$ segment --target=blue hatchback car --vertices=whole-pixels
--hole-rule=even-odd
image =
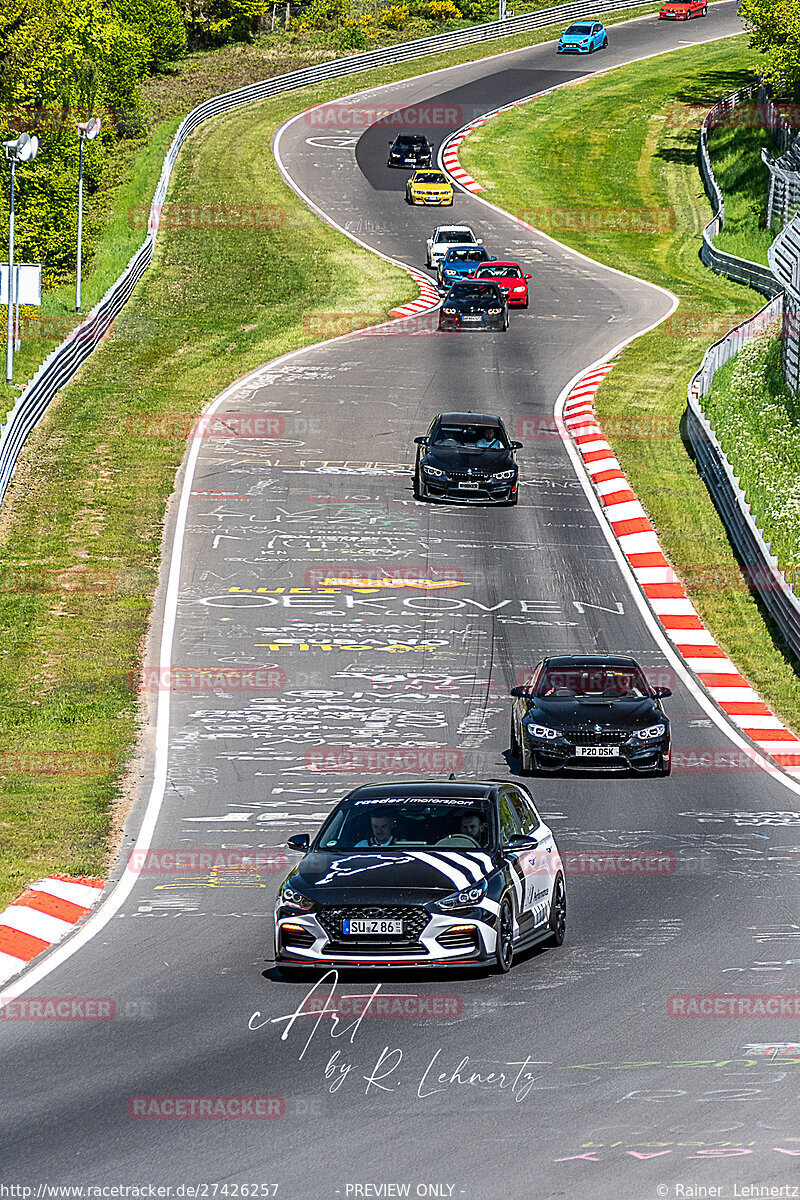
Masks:
[[[589,20],[574,23],[561,34],[558,45],[558,53],[590,53],[597,49],[605,48],[608,44],[607,31],[601,22]]]
[[[496,256],[490,256],[483,246],[468,245],[451,247],[438,266],[438,282],[440,287],[448,288],[453,284],[471,275],[483,264],[496,261]]]

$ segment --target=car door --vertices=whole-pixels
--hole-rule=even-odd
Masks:
[[[498,809],[501,850],[515,894],[517,917],[520,934],[524,936],[533,926],[533,916],[530,899],[532,890],[526,875],[529,852],[511,848],[511,839],[523,837],[523,830],[513,788],[506,786],[499,789],[498,796]]]
[[[549,918],[553,883],[560,861],[552,831],[541,819],[531,798],[523,788],[514,788],[513,801],[523,829],[523,836],[537,839],[538,845],[536,850],[529,853],[525,862],[526,880],[528,884],[528,899],[531,909],[534,928],[543,925]]]

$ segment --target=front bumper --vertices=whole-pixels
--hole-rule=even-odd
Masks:
[[[581,46],[574,44],[567,44],[563,45],[559,43],[557,53],[567,53],[586,54],[591,53],[591,45],[585,46]]]
[[[483,316],[480,322],[464,321],[460,315],[440,315],[438,327],[440,331],[468,330],[483,330],[504,331],[505,324],[502,314],[498,316]]]
[[[619,754],[606,757],[596,757],[576,754],[578,747],[565,738],[549,741],[533,738],[526,734],[535,763],[541,770],[556,772],[566,770],[609,772],[651,773],[669,760],[670,750],[670,739],[669,735],[657,741],[636,744],[623,743],[618,746]]]
[[[495,918],[492,909],[498,907],[489,902],[487,907],[478,907],[453,915],[430,913],[428,923],[416,939],[408,938],[408,945],[381,947],[381,939],[385,944],[388,939],[353,937],[345,941],[343,935],[336,941],[330,935],[330,922],[325,920],[324,909],[297,914],[279,910],[275,922],[275,962],[286,966],[305,967],[333,966],[355,968],[382,966],[399,967],[484,966],[494,960],[496,944]],[[449,946],[438,941],[444,935],[452,941],[455,934],[455,926],[473,926],[470,944],[466,944],[467,932],[462,935],[465,944]],[[285,925],[302,926],[303,933],[284,929]]]
[[[684,20],[688,19],[690,14],[687,12],[659,12],[658,16],[659,19],[672,20]]]
[[[432,206],[446,206],[451,204],[453,200],[453,194],[439,194],[433,195],[411,192],[409,194],[409,199],[412,204],[418,204]]]
[[[438,480],[422,475],[423,494],[426,498],[462,504],[477,503],[484,504],[508,504],[518,495],[518,480],[504,481],[479,480],[477,489],[458,487],[459,480]]]

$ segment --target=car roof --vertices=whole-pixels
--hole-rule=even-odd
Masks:
[[[603,667],[630,669],[634,668],[639,669],[639,665],[633,657],[621,655],[571,655],[549,657],[544,660],[545,666],[557,669]]]
[[[437,227],[435,233],[439,233],[443,231],[452,232],[467,232],[474,235],[471,227],[464,225],[453,225],[450,224]]]
[[[441,421],[456,422],[460,421],[466,424],[473,424],[480,422],[486,425],[490,425],[499,427],[502,426],[502,419],[496,416],[487,414],[470,412],[452,412],[439,414],[436,419]]]
[[[427,138],[423,134],[413,133],[398,133],[395,140],[406,140],[418,142],[426,142]]]
[[[413,781],[380,785],[363,785],[348,793],[346,799],[377,800],[412,798],[475,799],[486,798],[499,785],[495,782],[451,781],[427,780],[429,781]]]

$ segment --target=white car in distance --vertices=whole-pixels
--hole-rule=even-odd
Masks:
[[[435,267],[445,257],[449,249],[455,246],[472,245],[482,244],[483,239],[476,236],[469,226],[442,225],[436,228],[432,236],[427,239],[426,248],[427,267]]]

